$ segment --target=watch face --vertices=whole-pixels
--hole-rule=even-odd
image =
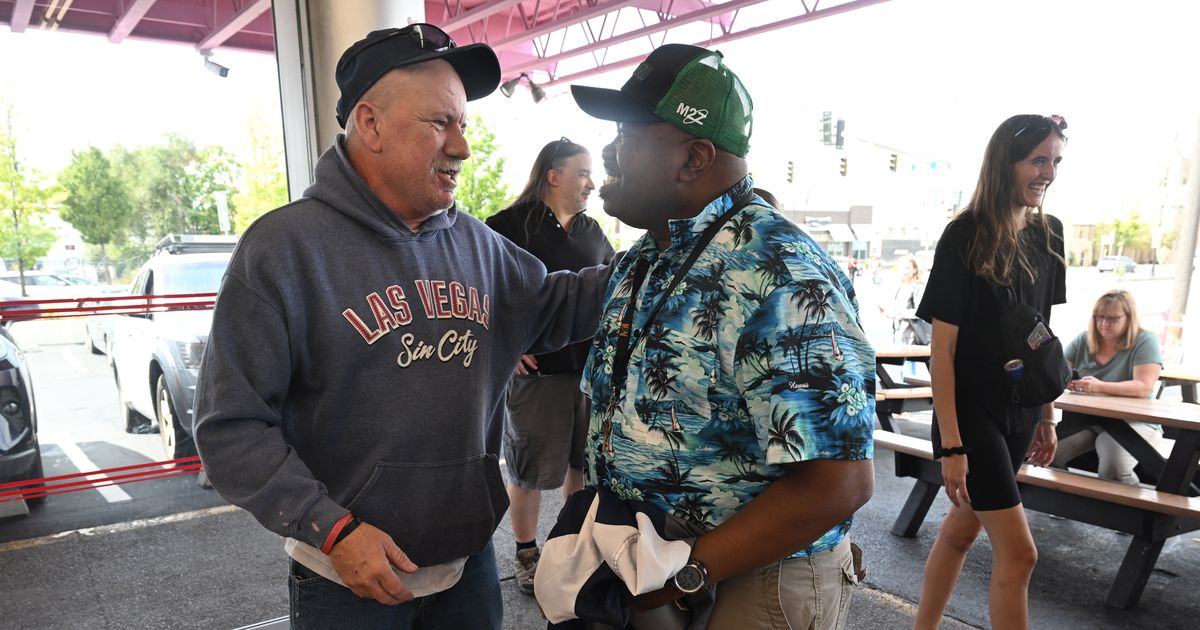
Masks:
[[[674,580],[676,588],[685,593],[693,593],[699,590],[703,585],[704,577],[700,569],[692,564],[685,565],[675,576]]]

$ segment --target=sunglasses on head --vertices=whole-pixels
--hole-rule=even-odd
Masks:
[[[562,136],[559,140],[554,143],[554,147],[549,160],[549,167],[553,169],[553,164],[557,161],[560,151],[564,147],[573,143],[566,137]]]
[[[1027,130],[1048,131],[1053,127],[1057,128],[1060,131],[1065,131],[1068,127],[1067,123],[1064,117],[1060,115],[1051,115],[1049,116],[1040,116],[1035,118],[1020,128],[1013,136],[1013,138],[1018,137]]]

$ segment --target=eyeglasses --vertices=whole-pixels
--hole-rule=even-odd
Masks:
[[[1049,116],[1040,116],[1020,128],[1013,136],[1013,138],[1018,137],[1027,130],[1034,129],[1039,131],[1044,130],[1049,131],[1051,126],[1055,127],[1060,131],[1065,131],[1068,127],[1067,123],[1064,117],[1060,115],[1051,115]]]
[[[1093,318],[1097,326],[1098,325],[1117,325],[1126,317],[1125,315],[1113,316],[1094,315]]]

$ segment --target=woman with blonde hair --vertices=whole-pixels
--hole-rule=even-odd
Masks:
[[[945,489],[952,503],[927,560],[915,628],[937,629],[968,552],[981,530],[986,530],[993,549],[989,596],[990,620],[996,630],[1028,628],[1028,584],[1038,556],[1014,477],[1023,460],[1043,466],[1052,462],[1056,444],[1052,405],[1032,408],[1019,407],[1006,396],[1005,353],[998,331],[1001,309],[997,293],[1012,292],[1018,301],[1035,309],[1049,323],[1051,306],[1065,302],[1065,266],[1062,222],[1041,212],[1047,187],[1055,180],[1065,141],[1065,122],[1059,117],[1020,115],[1007,119],[995,130],[986,149],[977,187],[968,205],[947,227],[937,244],[933,266],[917,315],[932,323],[931,370],[935,420],[931,436],[935,457],[940,458]]]
[[[1064,351],[1067,360],[1082,377],[1068,384],[1069,391],[1147,399],[1151,395],[1162,368],[1161,353],[1157,337],[1140,326],[1135,302],[1129,291],[1111,290],[1100,296],[1094,305],[1087,329],[1069,343]],[[1064,467],[1076,457],[1095,448],[1099,462],[1099,477],[1135,486],[1140,482],[1134,471],[1137,461],[1101,428],[1084,422],[1068,414],[1058,428],[1059,446],[1053,465]],[[1151,445],[1156,446],[1162,440],[1160,424],[1130,423],[1130,427]]]
[[[893,303],[890,309],[879,307],[884,316],[893,321],[893,340],[903,344],[918,345],[929,345],[931,338],[931,327],[929,323],[916,316],[917,307],[921,302],[926,284],[922,281],[920,267],[916,258],[910,255],[905,257],[900,264],[901,279],[894,296]]]

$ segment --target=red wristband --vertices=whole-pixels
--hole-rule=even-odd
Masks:
[[[321,548],[322,553],[327,555],[331,552],[334,545],[340,540],[339,535],[343,529],[355,519],[351,513],[347,513],[333,525],[330,532]]]

